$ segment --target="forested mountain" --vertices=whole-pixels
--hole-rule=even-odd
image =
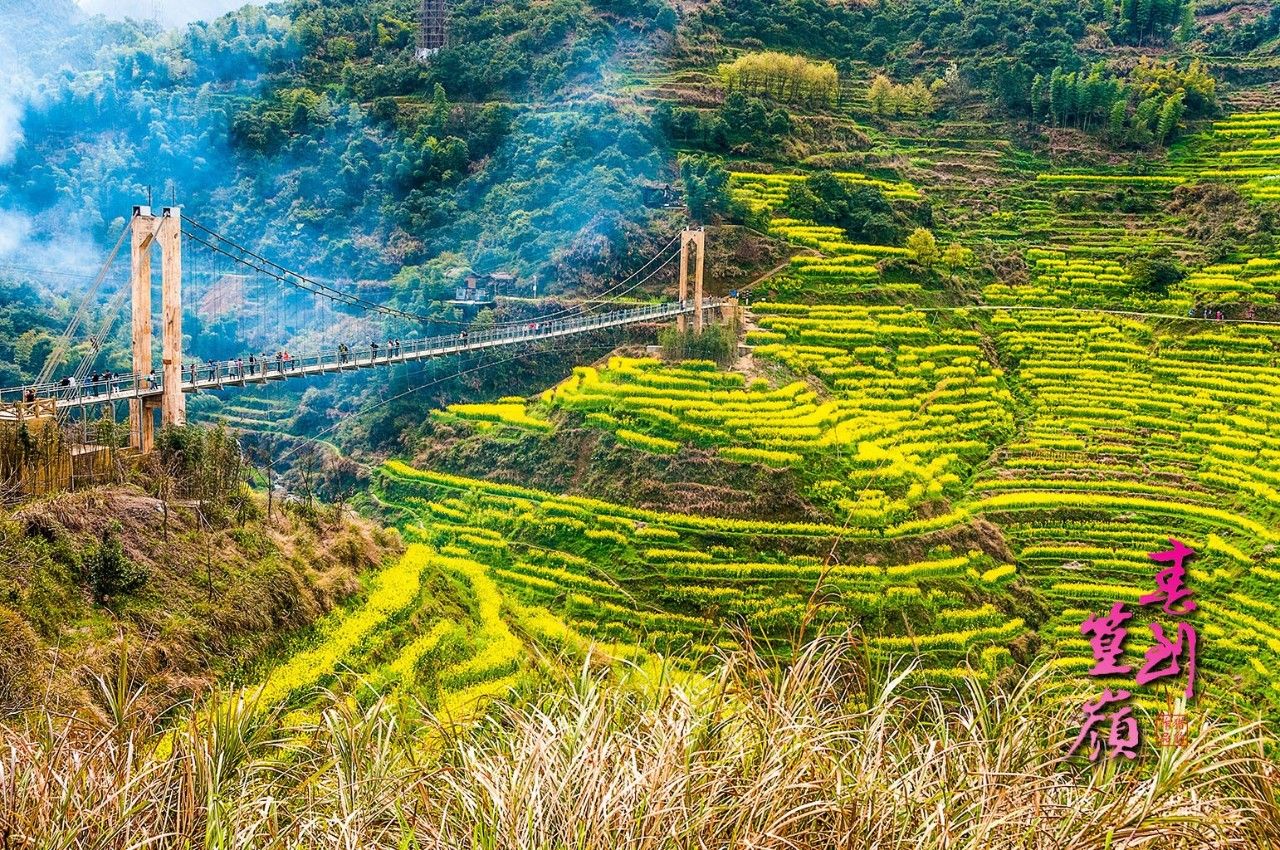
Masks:
[[[666,163],[655,154],[661,143],[641,120],[610,102],[602,85],[616,54],[637,44],[670,40],[671,14],[643,8],[626,11],[643,17],[606,22],[589,3],[474,4],[454,7],[456,46],[427,67],[412,60],[413,3],[271,5],[246,8],[217,21],[159,34],[142,25],[80,21],[63,29],[55,53],[72,57],[98,40],[93,67],[50,74],[37,81],[22,123],[28,140],[9,163],[0,205],[32,215],[56,209],[66,225],[103,241],[150,186],[156,199],[178,198],[195,217],[214,222],[285,258],[345,277],[382,276],[450,251],[491,245],[478,261],[545,263],[587,224],[608,232],[622,211],[638,207],[635,180],[655,176]],[[513,198],[507,184],[530,188]],[[574,96],[586,86],[597,88],[591,96]]]

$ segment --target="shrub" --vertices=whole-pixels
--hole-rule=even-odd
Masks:
[[[659,342],[662,347],[664,358],[675,361],[686,360],[708,360],[724,366],[731,363],[736,355],[737,347],[737,338],[735,333],[722,325],[707,325],[701,334],[697,334],[690,330],[682,332],[674,326],[664,328],[659,334]]]
[[[86,556],[84,565],[87,581],[96,601],[102,604],[114,597],[130,593],[144,586],[148,577],[146,571],[127,557],[119,540],[119,527],[111,527],[103,532],[101,542]]]
[[[930,269],[941,257],[936,238],[931,232],[924,228],[916,228],[910,235],[907,240],[906,246],[913,260],[925,268]]]
[[[1171,287],[1186,278],[1187,271],[1168,247],[1161,246],[1150,250],[1139,250],[1132,253],[1126,261],[1125,266],[1134,288],[1153,295],[1166,295]]]

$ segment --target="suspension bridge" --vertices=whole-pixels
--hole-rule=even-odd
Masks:
[[[129,446],[143,454],[152,451],[157,413],[163,426],[185,424],[187,394],[389,366],[573,336],[627,325],[674,320],[680,328],[701,332],[708,312],[732,308],[732,300],[704,296],[705,231],[687,228],[633,273],[591,299],[598,312],[581,313],[582,306],[564,307],[534,318],[473,327],[389,305],[360,291],[335,286],[284,267],[182,214],[181,207],[165,207],[156,215],[150,207],[138,205],[34,383],[0,390],[0,422],[58,422],[74,410],[121,401],[129,403]],[[71,374],[53,378],[70,353],[127,238],[131,244],[128,278],[107,304],[87,342],[87,352]],[[194,315],[203,327],[233,327],[238,355],[195,360],[184,355],[184,315]],[[131,316],[131,371],[123,374],[96,371],[96,360],[127,301]],[[617,303],[678,261],[678,300],[627,306]],[[155,368],[152,258],[157,245],[160,253],[160,367]],[[308,346],[310,352],[297,357],[285,351],[291,340]],[[461,328],[447,333],[423,334],[443,324]],[[184,287],[184,245],[188,271],[196,285]],[[199,258],[220,264],[215,269],[201,268]],[[353,345],[334,342],[343,339],[371,341]]]

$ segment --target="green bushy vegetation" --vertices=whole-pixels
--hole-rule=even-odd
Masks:
[[[1030,93],[1030,116],[1056,125],[1097,130],[1114,144],[1163,145],[1172,140],[1184,119],[1203,118],[1217,109],[1216,82],[1199,60],[1193,60],[1185,70],[1180,70],[1172,62],[1161,64],[1144,57],[1123,79],[1108,73],[1101,62],[1090,69],[1067,73],[1056,67],[1048,78],[1038,75],[1032,82]]]
[[[398,549],[398,538],[350,516],[335,514],[313,517],[292,508],[277,509],[269,519],[255,498],[253,516],[213,526],[196,500],[170,496],[167,504],[136,487],[115,486],[47,497],[0,514],[0,622],[5,650],[0,655],[0,715],[37,705],[65,714],[90,715],[102,709],[90,677],[113,675],[122,654],[128,655],[129,675],[146,686],[145,706],[157,708],[215,684],[221,677],[238,678],[278,652],[287,652],[310,623],[359,592],[361,577]]]
[[[733,61],[720,66],[719,73],[729,94],[744,92],[748,94],[764,94],[776,100],[813,104],[828,103],[833,101],[838,91],[839,79],[834,64],[811,62],[800,56],[776,52],[745,53]]]

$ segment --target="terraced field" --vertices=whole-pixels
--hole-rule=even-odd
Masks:
[[[903,247],[852,243],[839,227],[822,226],[810,221],[771,215],[768,231],[779,238],[813,250],[814,254],[801,254],[793,257],[789,273],[772,281],[769,286],[784,293],[797,295],[802,292],[811,297],[846,295],[852,290],[905,294],[920,292],[921,286],[911,281],[886,282],[876,264],[886,257],[905,256],[907,252]],[[730,178],[730,194],[749,210],[771,214],[785,199],[789,187],[804,179],[803,174],[733,172]],[[921,194],[909,183],[876,179],[858,173],[834,172],[835,176],[849,186],[872,185],[882,190],[887,198],[898,200],[920,200]]]
[[[919,679],[936,684],[995,675],[1005,665],[1040,653],[1064,671],[1079,673],[1093,662],[1078,625],[1090,612],[1114,600],[1132,601],[1153,586],[1150,553],[1177,535],[1200,553],[1189,578],[1200,605],[1195,616],[1207,644],[1201,673],[1220,696],[1239,688],[1277,698],[1273,673],[1280,662],[1280,610],[1271,598],[1280,573],[1280,334],[1262,325],[1175,333],[1135,319],[1067,312],[997,313],[929,322],[924,313],[891,308],[811,308],[762,304],[756,354],[790,367],[799,380],[772,388],[698,362],[666,367],[656,361],[615,358],[603,369],[588,369],[520,409],[541,424],[569,414],[613,433],[632,452],[679,452],[711,447],[733,462],[790,463],[814,471],[811,495],[826,495],[843,523],[802,526],[667,514],[388,464],[382,474],[383,499],[404,511],[407,534],[448,558],[471,559],[510,598],[516,624],[533,616],[523,635],[537,644],[581,649],[593,640],[617,657],[672,655],[690,670],[711,651],[739,640],[743,627],[783,655],[802,631],[859,624],[876,653],[920,656]],[[935,542],[959,539],[981,519],[1003,529],[1009,557]],[[1146,621],[1137,619],[1129,651],[1141,652]],[[896,562],[884,553],[914,549],[925,556]],[[988,362],[987,342],[1007,371]],[[504,427],[530,427],[512,416]]]
[[[1046,660],[1065,675],[1080,676],[1093,663],[1080,621],[1115,601],[1134,601],[1153,586],[1152,552],[1176,536],[1198,551],[1189,579],[1199,605],[1193,619],[1205,639],[1200,668],[1208,700],[1247,698],[1278,712],[1280,537],[1280,326],[1270,322],[1203,322],[1202,305],[1271,309],[1280,290],[1280,258],[1244,255],[1212,264],[1162,217],[1159,204],[1108,217],[1071,199],[1118,187],[1138,196],[1167,199],[1174,187],[1205,178],[1235,182],[1257,200],[1280,175],[1280,113],[1232,116],[1180,144],[1155,172],[1055,171],[1005,145],[985,150],[963,134],[930,148],[927,138],[879,139],[910,156],[910,181],[835,171],[847,185],[872,184],[896,201],[938,198],[955,217],[938,232],[974,247],[1015,252],[1026,262],[1026,280],[985,280],[969,308],[940,302],[920,282],[885,275],[884,262],[907,256],[905,246],[856,244],[838,228],[782,216],[777,208],[803,172],[732,173],[732,196],[768,221],[769,234],[803,248],[747,316],[749,355],[731,368],[618,354],[533,397],[453,406],[432,415],[478,435],[552,441],[566,428],[590,430],[623,456],[716,457],[720,463],[787,471],[823,523],[787,523],[674,513],[533,489],[508,478],[463,477],[392,461],[381,468],[375,494],[413,544],[405,561],[371,590],[365,607],[335,623],[323,649],[297,655],[270,696],[285,698],[350,666],[462,714],[486,695],[517,687],[554,655],[628,662],[627,670],[696,676],[710,655],[748,640],[785,660],[803,638],[825,630],[861,629],[875,658],[918,658],[914,681],[938,686],[992,680],[1007,668]],[[1124,258],[1134,247],[1172,247],[1193,271],[1163,296],[1135,292]],[[948,176],[978,166],[992,186],[990,197],[961,199]],[[1146,649],[1147,621],[1141,613],[1130,625],[1130,653]],[[1147,690],[1139,703],[1162,707],[1163,692]],[[441,597],[466,600],[453,611],[439,607]]]
[[[793,465],[805,471],[813,500],[825,499],[835,520],[826,524],[778,523],[667,513],[388,463],[381,471],[376,496],[399,515],[410,553],[373,588],[364,607],[337,622],[316,650],[301,653],[272,682],[270,696],[278,699],[350,667],[463,714],[482,697],[510,689],[555,654],[627,660],[643,672],[669,665],[695,676],[705,659],[747,637],[783,659],[803,636],[857,624],[877,657],[918,657],[915,681],[939,685],[990,679],[1014,663],[1046,658],[1066,674],[1079,674],[1093,662],[1079,622],[1113,600],[1132,601],[1151,588],[1153,569],[1147,555],[1177,535],[1200,553],[1190,574],[1206,648],[1199,667],[1211,699],[1246,693],[1280,705],[1273,677],[1280,660],[1280,610],[1271,598],[1280,573],[1280,334],[1262,325],[1174,332],[1136,319],[1063,311],[932,315],[902,308],[804,307],[760,304],[755,356],[781,366],[793,379],[776,385],[704,364],[615,357],[530,400],[455,406],[440,415],[484,429],[518,429],[549,437],[565,418],[611,432],[623,451],[673,453],[714,449],[726,462]],[[457,611],[440,610],[425,582],[442,577],[467,604]],[[1145,619],[1133,623],[1130,652],[1144,650]]]
[[[1000,587],[1015,576],[1015,568],[979,551],[936,546],[917,562],[883,563],[875,556],[833,565],[822,557],[842,530],[834,526],[735,521],[703,516],[655,513],[625,506],[419,470],[392,461],[382,470],[381,498],[405,511],[405,534],[450,558],[469,559],[502,590],[520,632],[542,649],[581,653],[592,643],[608,656],[637,660],[667,654],[678,667],[693,671],[718,647],[732,647],[747,633],[784,658],[808,628],[810,635],[835,623],[862,622],[872,633],[869,646],[881,656],[916,650],[924,661],[921,677],[936,681],[994,674],[1012,659],[1005,644],[1026,631],[1026,621],[1015,613]]]
[[[296,405],[288,401],[275,398],[260,397],[248,392],[240,391],[209,413],[201,414],[200,418],[215,422],[220,422],[232,428],[256,432],[273,432],[281,430],[283,421],[291,415]]]
[[[1196,614],[1211,646],[1201,664],[1224,681],[1247,681],[1250,692],[1276,691],[1273,673],[1280,658],[1280,610],[1274,603],[1280,536],[1280,334],[1259,325],[1175,335],[1133,320],[1064,313],[996,315],[993,329],[1000,348],[1019,361],[1019,382],[1033,401],[1024,428],[973,485],[975,503],[1011,537],[1021,576],[1044,592],[1057,613],[1043,637],[1075,667],[1090,657],[1078,631],[1084,605],[1132,599],[1151,588],[1152,565],[1145,553],[1166,547],[1170,535],[1186,540],[1201,554],[1190,575],[1201,602]],[[1012,510],[991,504],[1003,498]]]

